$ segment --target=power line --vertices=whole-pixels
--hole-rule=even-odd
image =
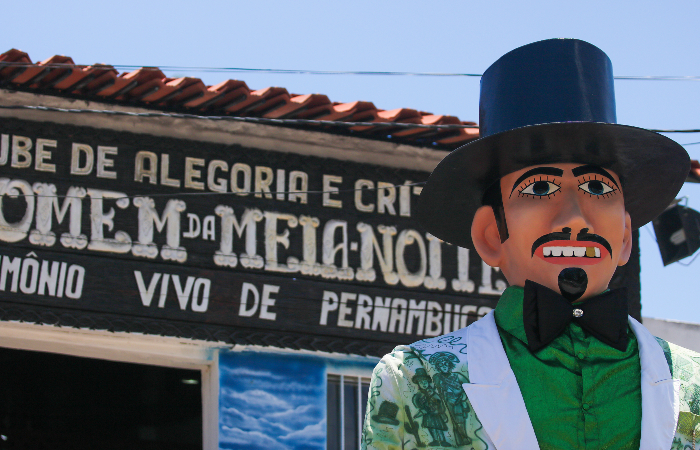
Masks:
[[[43,67],[55,69],[69,69],[91,67],[96,69],[111,68],[131,71],[135,70],[156,71],[195,72],[261,73],[280,74],[313,75],[340,75],[363,76],[405,76],[428,77],[482,77],[480,73],[438,72],[385,71],[343,71],[295,69],[250,68],[232,67],[184,66],[165,65],[156,67],[150,66],[128,65],[117,64],[113,65],[97,65],[89,66],[64,63],[51,63],[42,65],[20,62],[0,62],[0,67],[15,67],[19,68],[38,67]],[[689,75],[685,76],[671,75],[667,76],[645,75],[640,76],[630,75],[613,76],[617,80],[648,81],[700,81],[700,76]]]
[[[213,195],[224,196],[229,196],[233,195],[242,196],[254,195],[258,197],[272,198],[278,194],[335,194],[362,191],[376,191],[395,188],[421,186],[426,184],[426,180],[422,182],[418,182],[394,185],[368,187],[349,189],[342,189],[327,191],[320,190],[294,191],[241,191],[221,192],[217,191],[205,192],[188,192],[166,193],[152,193],[128,195],[117,197],[110,197],[109,200],[132,199],[139,197],[169,197],[192,196],[209,196]],[[73,195],[56,195],[34,194],[4,193],[10,198],[35,196],[45,198],[76,198],[81,199],[85,197]]]
[[[659,133],[699,133],[700,129],[649,129],[647,130]]]
[[[108,110],[74,109],[28,105],[0,105],[0,109],[20,110],[24,109],[54,112],[79,113],[92,113],[119,116],[144,117],[165,117],[223,121],[247,122],[282,125],[319,125],[343,127],[355,127],[359,126],[366,127],[409,128],[444,129],[478,128],[478,125],[466,124],[452,124],[436,125],[395,122],[358,122],[328,121],[308,119],[277,119],[254,117],[220,116],[205,116],[193,114],[158,112],[135,112]]]
[[[246,122],[279,125],[319,125],[335,127],[375,127],[400,128],[447,129],[478,129],[479,125],[471,124],[447,124],[437,125],[396,122],[359,122],[329,121],[309,119],[277,119],[257,117],[217,116],[205,116],[193,114],[160,112],[138,112],[107,110],[75,109],[30,105],[0,105],[0,109],[17,110],[35,110],[53,112],[61,112],[81,114],[103,114],[117,116],[146,117],[166,117],[221,121],[227,121]],[[700,129],[647,129],[651,131],[661,133],[700,133]],[[694,143],[682,145],[694,145]]]

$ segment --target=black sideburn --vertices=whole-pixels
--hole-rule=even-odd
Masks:
[[[486,190],[482,198],[482,204],[486,206],[491,206],[494,214],[501,241],[501,243],[505,242],[509,236],[504,209],[500,181],[498,180],[491,184]]]

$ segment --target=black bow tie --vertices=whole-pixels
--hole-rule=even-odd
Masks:
[[[611,290],[597,296],[589,298],[580,303],[572,304],[558,293],[546,287],[526,279],[524,291],[523,312],[523,321],[529,349],[535,352],[545,347],[564,331],[570,322],[574,321],[593,336],[602,342],[620,351],[624,351],[627,346],[628,306],[625,288]]]

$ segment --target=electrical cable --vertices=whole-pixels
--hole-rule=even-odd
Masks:
[[[686,267],[691,265],[700,254],[700,252],[699,252],[695,254],[695,256],[687,263],[685,263],[679,260],[680,261],[675,261],[679,264]]]
[[[277,194],[325,194],[323,193],[335,194],[360,191],[376,191],[381,189],[400,188],[403,186],[420,186],[426,184],[426,181],[419,182],[378,187],[367,187],[352,189],[341,189],[329,191],[316,190],[310,191],[254,191],[232,192],[220,192],[216,191],[208,192],[188,192],[166,193],[154,193],[129,195],[118,197],[109,197],[109,200],[132,199],[139,197],[148,197],[152,198],[157,197],[194,196],[223,195],[231,195],[244,196],[253,195],[270,199]],[[5,192],[4,194],[11,198],[34,196],[45,198],[74,198],[81,199],[86,196],[55,195],[33,194],[22,194],[18,192],[14,193]]]
[[[482,77],[480,73],[394,71],[365,71],[288,69],[252,68],[230,67],[186,66],[176,66],[172,65],[154,66],[124,65],[120,64],[110,65],[78,65],[67,63],[51,63],[40,65],[36,63],[14,62],[0,62],[0,67],[14,67],[21,68],[38,67],[56,69],[81,69],[89,67],[95,69],[111,69],[157,71],[202,72],[257,73],[309,75],[342,75],[365,76],[406,76],[429,77]],[[700,76],[663,76],[647,75],[641,76],[624,75],[612,77],[617,80],[648,81],[700,81]]]
[[[479,125],[471,124],[448,124],[436,125],[399,122],[357,122],[329,121],[309,119],[278,119],[255,117],[221,116],[207,116],[192,114],[160,112],[136,112],[107,110],[75,109],[30,105],[0,105],[0,109],[17,110],[35,110],[51,112],[84,113],[90,113],[120,116],[143,117],[165,117],[222,121],[231,121],[259,123],[281,125],[318,125],[344,127],[368,127],[446,129],[478,129]],[[647,129],[652,132],[662,133],[700,133],[700,129]]]
[[[165,117],[222,121],[231,121],[259,123],[281,125],[319,125],[345,127],[359,127],[415,128],[436,129],[478,128],[478,125],[464,124],[449,124],[439,125],[419,124],[400,122],[358,122],[328,121],[308,119],[277,119],[254,117],[220,116],[205,116],[193,114],[158,112],[135,112],[108,110],[72,109],[42,106],[24,105],[0,105],[0,109],[19,110],[26,109],[53,112],[82,113],[92,113],[119,116],[144,117]]]

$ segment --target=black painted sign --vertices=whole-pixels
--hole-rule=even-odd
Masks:
[[[426,233],[412,217],[426,172],[243,147],[81,127],[5,119],[0,126],[0,302],[25,311],[71,311],[75,314],[119,318],[123,330],[144,319],[166,323],[275,333],[281,343],[285,333],[381,344],[404,343],[458,329],[489,311],[506,285],[500,273],[483,264],[475,252],[449,245]]]

